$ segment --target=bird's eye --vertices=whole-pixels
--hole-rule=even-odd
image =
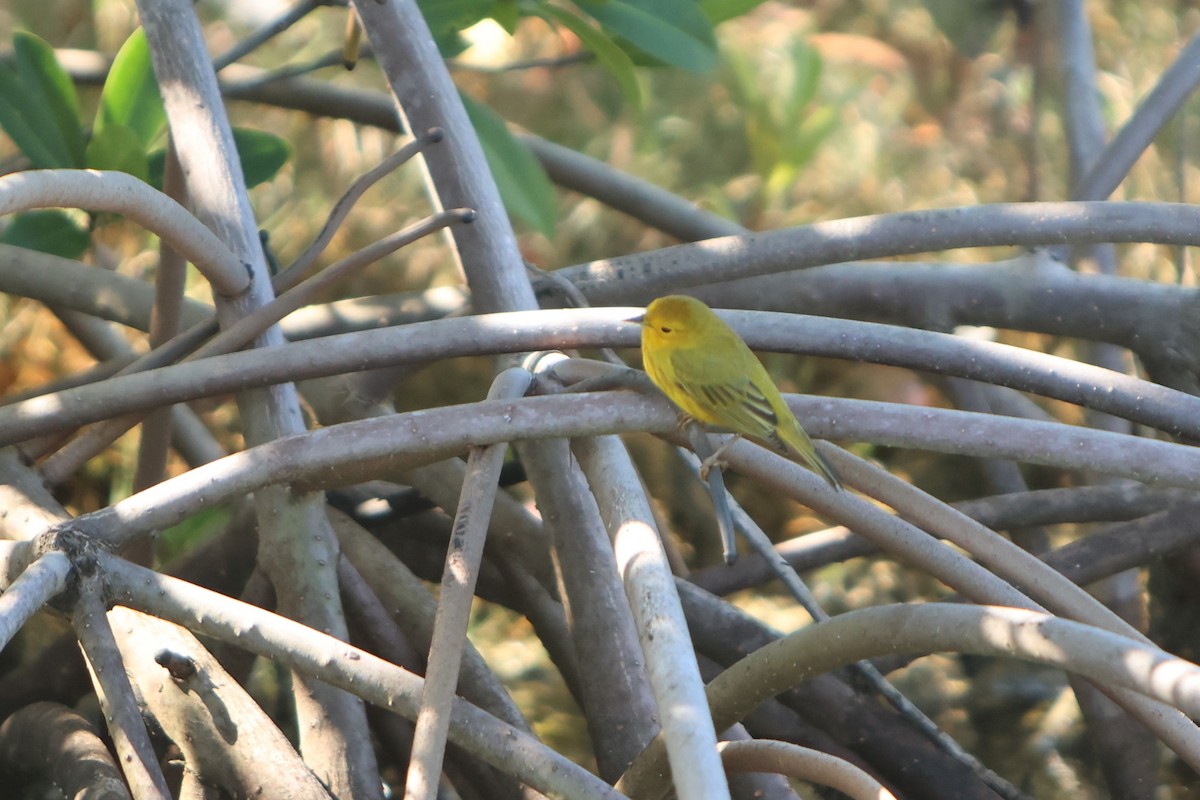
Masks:
[[[671,333],[672,332],[672,328],[665,326],[660,326],[660,331],[665,334]]]

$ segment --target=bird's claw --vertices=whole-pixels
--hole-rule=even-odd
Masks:
[[[709,472],[714,468],[720,469],[728,464],[723,458],[725,451],[737,441],[741,437],[736,435],[731,437],[714,452],[702,460],[699,471],[699,475],[701,479],[707,481]]]
[[[689,415],[680,411],[677,416],[677,424],[676,429],[679,434],[683,436],[687,436],[689,432],[689,429],[696,421]]]
[[[699,468],[699,477],[706,482],[710,471],[715,468],[719,470],[728,465],[722,457],[723,453],[719,450],[702,461]]]

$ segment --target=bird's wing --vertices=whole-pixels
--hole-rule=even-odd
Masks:
[[[693,351],[672,354],[672,365],[678,388],[689,396],[695,404],[710,413],[702,421],[721,426],[742,434],[770,440],[779,421],[768,397],[754,383],[749,375],[730,371],[730,366],[721,356]]]
[[[811,439],[787,409],[765,370],[757,360],[747,371],[732,366],[729,359],[713,355],[712,348],[702,352],[695,350],[675,352],[670,355],[675,386],[691,401],[691,408],[679,403],[688,413],[706,423],[728,429],[757,441],[817,472],[835,489],[841,489],[842,485],[835,470],[814,447]],[[782,422],[767,392],[771,392],[787,416]]]

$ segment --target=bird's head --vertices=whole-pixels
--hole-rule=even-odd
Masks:
[[[644,334],[648,333],[660,338],[669,339],[677,338],[699,329],[715,316],[709,307],[699,300],[681,295],[670,295],[653,300],[641,318]]]

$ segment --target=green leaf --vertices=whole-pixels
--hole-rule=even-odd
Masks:
[[[698,73],[709,72],[717,63],[715,36],[711,23],[695,0],[580,0],[577,4],[582,10],[600,22],[603,27],[653,57],[665,63]]]
[[[556,218],[556,205],[553,187],[541,166],[527,148],[510,133],[503,119],[491,109],[460,93],[465,107],[478,136],[505,205],[510,214],[527,223],[548,237],[553,235]]]
[[[84,147],[78,98],[72,80],[58,62],[53,48],[46,42],[33,34],[18,32],[13,39],[17,68],[25,85],[35,87],[37,98],[50,122],[45,133],[58,139],[69,154],[71,164],[78,165],[82,163]]]
[[[104,170],[113,170],[127,173],[144,181],[149,181],[149,160],[143,143],[135,132],[126,126],[115,123],[110,123],[102,129],[95,131],[87,146],[86,155],[86,166],[91,169]]]
[[[132,132],[145,151],[165,128],[166,118],[143,29],[139,28],[126,41],[116,55],[103,88],[95,123],[95,131],[99,133],[112,124],[123,126]]]
[[[811,160],[820,144],[838,127],[840,120],[836,110],[831,106],[820,106],[808,112],[793,134],[784,141],[783,161],[798,169],[806,164]]]
[[[25,110],[31,107],[36,101],[28,97],[14,69],[9,64],[1,64],[0,69],[0,125],[19,149],[32,163],[35,168],[47,168],[61,165],[67,155],[56,153],[51,143],[44,141],[38,130],[38,121],[27,118]]]
[[[233,133],[235,144],[241,163],[247,188],[251,188],[273,178],[287,161],[291,154],[291,148],[287,141],[267,132],[244,128],[234,128]],[[165,159],[165,149],[160,149],[149,155],[149,183],[156,188],[162,188]]]
[[[244,128],[234,128],[233,133],[236,147],[241,161],[247,187],[251,188],[272,179],[286,163],[291,154],[291,145],[285,140],[267,132]]]
[[[21,213],[12,217],[0,238],[4,243],[66,258],[76,259],[87,250],[90,244],[90,234],[62,210],[53,209]]]
[[[791,57],[794,73],[793,81],[794,91],[794,102],[800,105],[806,105],[817,97],[819,81],[823,71],[823,61],[818,50],[798,41],[792,49]]]
[[[460,31],[468,28],[489,16],[496,4],[494,0],[418,0],[418,5],[443,57],[449,58],[459,54],[468,47],[467,41],[460,36]]]
[[[762,4],[765,0],[700,0],[700,5],[702,10],[714,26],[747,13]]]
[[[78,101],[72,82],[55,58],[53,50],[46,42],[31,34],[20,32],[13,36],[14,49],[12,60],[0,66],[0,124],[25,156],[38,168],[76,168],[84,165],[84,139],[80,122]]]
[[[731,93],[742,108],[749,151],[756,172],[764,178],[767,196],[780,194],[797,179],[802,169],[811,161],[819,147],[840,124],[837,103],[819,103],[822,60],[815,49],[798,42],[760,64],[754,64],[747,55],[733,51],[727,54]]]
[[[593,27],[585,20],[566,10],[552,6],[548,6],[543,9],[547,17],[559,23],[575,34],[619,82],[623,94],[628,101],[640,110],[643,106],[643,98],[632,59],[603,32]]]
[[[462,30],[482,20],[493,10],[494,0],[419,0],[418,5],[432,32],[436,35],[454,28]]]
[[[490,11],[490,17],[502,27],[510,36],[514,35],[521,16],[521,9],[515,0],[499,0]]]
[[[1003,20],[1008,4],[991,0],[923,0],[924,4],[938,27],[953,44],[960,53],[968,58],[975,58],[985,51]]]

